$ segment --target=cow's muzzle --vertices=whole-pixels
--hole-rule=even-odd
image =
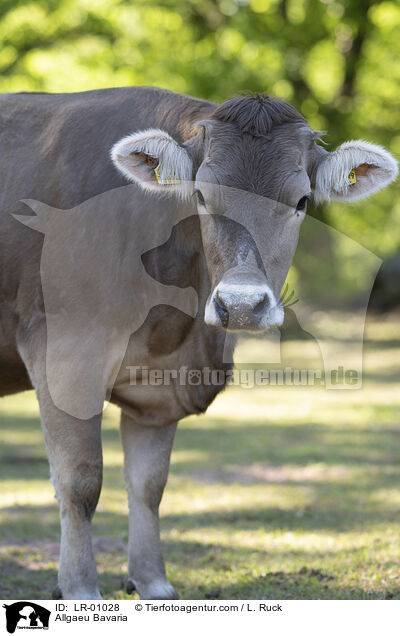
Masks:
[[[205,314],[205,322],[210,325],[221,327],[230,331],[244,330],[251,331],[261,331],[273,326],[280,326],[283,322],[284,314],[282,305],[276,302],[273,292],[266,284],[255,284],[225,283],[221,281],[211,295],[206,305]]]

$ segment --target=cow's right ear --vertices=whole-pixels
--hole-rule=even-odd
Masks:
[[[160,129],[150,129],[141,131],[120,139],[111,149],[111,158],[116,167],[129,179],[139,184],[143,189],[164,194],[172,194],[184,197],[189,196],[192,192],[193,164],[190,156],[186,149],[170,136],[167,132]]]

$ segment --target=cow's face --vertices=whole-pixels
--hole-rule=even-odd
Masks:
[[[264,138],[241,132],[233,123],[215,121],[206,124],[204,157],[195,177],[194,190],[202,228],[203,242],[212,288],[205,310],[206,323],[234,330],[241,329],[258,330],[283,323],[283,313],[280,292],[288,272],[297,244],[300,227],[306,213],[311,191],[309,168],[312,164],[315,143],[312,131],[304,122],[277,127]]]
[[[243,97],[221,104],[208,120],[196,123],[197,134],[181,145],[164,131],[154,129],[136,133],[119,141],[112,149],[113,161],[122,172],[149,191],[176,195],[188,200],[195,200],[200,218],[204,250],[211,283],[211,292],[207,301],[204,318],[208,324],[231,330],[260,330],[282,323],[284,318],[280,294],[296,248],[300,229],[312,192],[317,201],[335,199],[350,201],[365,197],[390,183],[397,177],[397,163],[387,151],[380,147],[361,141],[346,142],[331,154],[316,144],[316,135],[297,111],[288,105],[266,97]]]

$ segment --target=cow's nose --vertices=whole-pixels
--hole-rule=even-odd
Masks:
[[[270,307],[271,302],[269,294],[264,289],[247,291],[239,286],[239,289],[230,288],[217,290],[214,299],[215,309],[223,327],[234,329],[257,328],[263,317]]]

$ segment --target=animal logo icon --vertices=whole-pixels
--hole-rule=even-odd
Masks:
[[[48,629],[51,611],[37,604],[30,601],[21,601],[9,605],[5,604],[3,606],[6,612],[6,626],[7,632],[11,634],[15,633],[16,629]]]

